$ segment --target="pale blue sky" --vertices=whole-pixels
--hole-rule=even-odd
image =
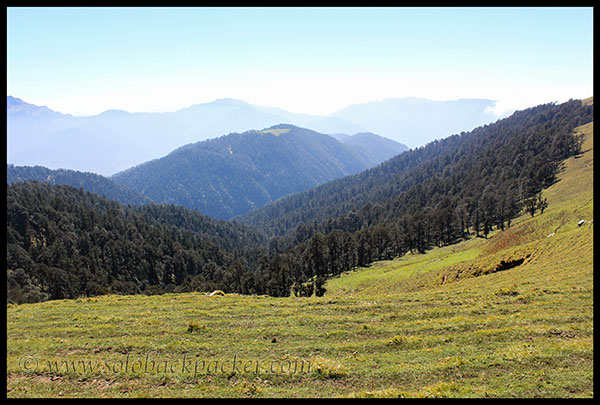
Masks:
[[[327,114],[351,104],[388,98],[413,96],[441,100],[464,98],[491,98],[499,101],[498,110],[521,108],[544,102],[591,96],[593,79],[593,12],[591,8],[154,8],[8,8],[7,21],[8,94],[61,112],[82,115],[96,114],[112,107],[132,111],[168,111],[225,97],[238,98],[252,103],[279,107],[295,112]]]

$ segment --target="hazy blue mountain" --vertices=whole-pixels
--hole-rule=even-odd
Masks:
[[[368,132],[362,132],[351,135],[340,133],[329,134],[329,135],[345,145],[356,149],[360,153],[372,161],[382,162],[410,149],[405,145],[387,138]]]
[[[350,135],[343,133],[333,133],[328,135],[338,140],[339,142],[344,143],[351,138],[351,135]]]
[[[140,205],[150,204],[152,201],[148,198],[117,183],[103,176],[92,173],[87,173],[63,169],[53,170],[40,166],[15,166],[9,163],[7,166],[7,184],[11,184],[26,181],[36,181],[51,184],[57,184],[66,185],[87,191],[119,202],[123,204]]]
[[[360,130],[357,126],[336,118],[333,122],[309,115],[288,113],[283,110],[254,106],[243,101],[232,99],[220,99],[210,103],[198,104],[172,112],[162,113],[131,113],[119,110],[109,110],[94,116],[78,117],[53,111],[45,107],[36,106],[10,96],[7,99],[7,162],[17,165],[40,165],[52,168],[63,168],[109,175],[149,160],[161,157],[183,145],[220,136],[225,133],[246,131],[251,128],[263,128],[282,123],[303,123],[315,121],[315,128],[322,120],[329,128],[335,128],[334,122],[342,124],[336,132]]]
[[[62,114],[53,111],[46,107],[41,107],[26,103],[19,99],[11,96],[7,96],[7,113],[9,113],[16,117],[21,116],[57,116]]]
[[[435,101],[412,97],[397,99],[393,98],[380,101],[353,105],[332,114],[332,116],[349,121],[381,136],[395,140],[404,144],[411,148],[422,146],[433,140],[442,138],[465,131],[469,131],[479,126],[495,121],[499,118],[492,111],[496,101],[484,99],[463,99],[448,101]]]
[[[355,133],[365,131],[365,129],[358,125],[347,120],[338,117],[314,115],[297,113],[292,113],[279,108],[262,106],[256,106],[255,104],[254,108],[267,113],[281,117],[282,122],[289,123],[301,127],[308,128],[321,133],[328,134],[339,132],[340,133]]]
[[[442,102],[411,98],[386,100],[381,102],[354,105],[328,116],[291,113],[278,108],[258,106],[239,100],[225,98],[208,103],[198,104],[172,112],[160,113],[131,113],[119,110],[109,110],[94,116],[78,117],[53,111],[46,107],[32,105],[13,97],[7,96],[7,163],[28,166],[40,165],[54,169],[61,168],[110,175],[149,160],[161,157],[183,145],[217,137],[225,133],[246,131],[252,128],[263,128],[282,123],[288,123],[327,134],[372,132],[413,147],[422,145],[433,139],[464,131],[493,120],[492,114],[486,112],[486,108],[495,105],[492,100],[462,100]]]
[[[183,146],[163,158],[150,161],[111,176],[113,180],[150,198],[157,203],[175,204],[194,209],[212,217],[225,219],[262,206],[283,196],[310,188],[333,179],[360,172],[381,162],[373,157],[372,153],[364,153],[355,145],[345,145],[330,136],[292,125],[277,125],[261,131],[252,130],[241,133],[233,133],[217,138]]]
[[[370,160],[374,162],[383,162],[410,149],[405,145],[387,138],[368,132],[364,132],[355,134],[346,138],[339,134],[334,137],[344,144],[354,148]]]
[[[115,131],[109,124],[115,120],[111,117],[118,114],[114,112],[106,112],[102,119],[94,117],[79,117],[55,112],[47,108],[29,104],[10,96],[7,100],[7,163],[24,166],[33,166],[40,165],[54,169],[63,168],[104,174],[129,166],[131,162],[146,158],[145,152],[146,146],[128,136],[126,129]]]

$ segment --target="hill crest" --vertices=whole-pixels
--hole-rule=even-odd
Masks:
[[[381,162],[385,158],[389,158],[393,150],[388,147],[379,151],[377,145],[372,146],[376,153],[358,145],[345,145],[330,136],[289,124],[277,124],[261,130],[252,130],[241,133],[236,132],[216,138],[182,146],[164,157],[150,161],[116,174],[111,177],[116,182],[145,195],[157,203],[172,203],[198,210],[207,215],[225,219],[242,214],[288,194],[308,189],[333,179],[360,172]]]

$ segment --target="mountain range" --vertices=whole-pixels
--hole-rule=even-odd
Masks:
[[[145,196],[157,203],[174,204],[198,210],[205,215],[221,219],[227,219],[260,207],[283,196],[308,189],[331,180],[363,171],[407,150],[404,145],[368,132],[344,137],[341,142],[330,136],[288,124],[280,124],[260,131],[252,130],[241,133],[232,133],[218,138],[185,145],[162,158],[153,160],[115,174],[110,179],[123,186]]]
[[[393,98],[361,104],[351,105],[333,114],[336,118],[349,121],[380,135],[403,143],[410,148],[420,147],[436,139],[441,139],[451,135],[469,131],[479,126],[493,122],[500,118],[493,111],[494,101],[486,99],[464,99],[445,101],[436,101],[413,97]]]
[[[65,185],[84,190],[118,202],[122,204],[140,206],[152,203],[152,200],[115,182],[108,178],[94,173],[82,172],[64,169],[58,169],[54,170],[39,166],[17,166],[10,164],[7,167],[7,184],[12,184],[27,181],[33,181],[55,185]]]
[[[503,241],[503,233],[522,212],[533,218],[549,206],[542,192],[556,181],[565,158],[581,156],[583,140],[575,129],[593,122],[593,105],[577,99],[561,104],[547,104],[520,111],[503,120],[405,152],[371,168],[277,200],[229,221],[219,221],[175,204],[126,205],[65,185],[18,181],[7,186],[7,287],[9,302],[29,302],[100,295],[204,291],[279,296],[322,296],[325,278],[335,277],[377,261],[403,257],[406,253],[424,253],[433,248],[453,245],[470,238],[491,236]],[[167,156],[116,175],[114,180],[154,198],[188,198],[190,202],[208,202],[217,208],[213,216],[232,216],[248,207],[228,204],[231,197],[254,206],[287,190],[281,189],[308,177],[322,182],[326,176],[342,171],[359,170],[365,159],[348,145],[332,137],[292,125],[278,125],[262,130],[231,134],[179,148]],[[495,271],[507,270],[504,259]]]
[[[54,169],[59,168],[96,173],[107,176],[150,160],[159,158],[184,145],[220,136],[232,132],[242,132],[254,128],[267,128],[277,124],[286,123],[328,134],[351,134],[371,132],[415,148],[435,139],[491,122],[497,117],[490,111],[495,104],[494,100],[466,99],[451,101],[434,101],[415,98],[391,99],[370,103],[353,105],[331,115],[316,115],[292,113],[278,108],[253,105],[241,100],[226,98],[207,103],[193,105],[173,112],[157,113],[142,112],[132,113],[120,110],[109,110],[97,115],[80,117],[54,111],[46,107],[33,105],[12,96],[7,96],[7,163],[31,166],[39,165]]]
[[[287,235],[294,243],[303,239],[299,235],[307,235],[306,227],[315,228],[313,232],[329,233],[332,228],[352,232],[366,226],[385,225],[397,221],[400,212],[413,214],[420,209],[426,212],[444,211],[451,205],[453,210],[448,210],[448,221],[454,221],[455,210],[472,210],[470,215],[484,217],[486,212],[505,211],[517,200],[525,195],[529,196],[552,184],[558,169],[558,162],[578,152],[577,140],[572,134],[572,129],[593,120],[593,107],[584,105],[578,99],[557,105],[551,103],[519,111],[493,124],[479,127],[471,131],[431,142],[425,146],[405,152],[375,167],[355,175],[337,179],[306,191],[287,196],[236,218],[240,222],[254,226],[274,236]],[[507,212],[494,213],[496,220]],[[479,204],[481,212],[477,213],[472,209]]]

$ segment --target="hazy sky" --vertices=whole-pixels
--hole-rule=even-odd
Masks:
[[[279,107],[294,112],[328,114],[354,103],[412,96],[440,100],[467,98],[485,98],[498,100],[498,110],[528,107],[545,102],[593,96],[593,8],[289,8],[7,8],[7,94],[65,113],[90,116],[111,108],[134,111],[169,111],[226,97],[240,99],[256,104]]]

